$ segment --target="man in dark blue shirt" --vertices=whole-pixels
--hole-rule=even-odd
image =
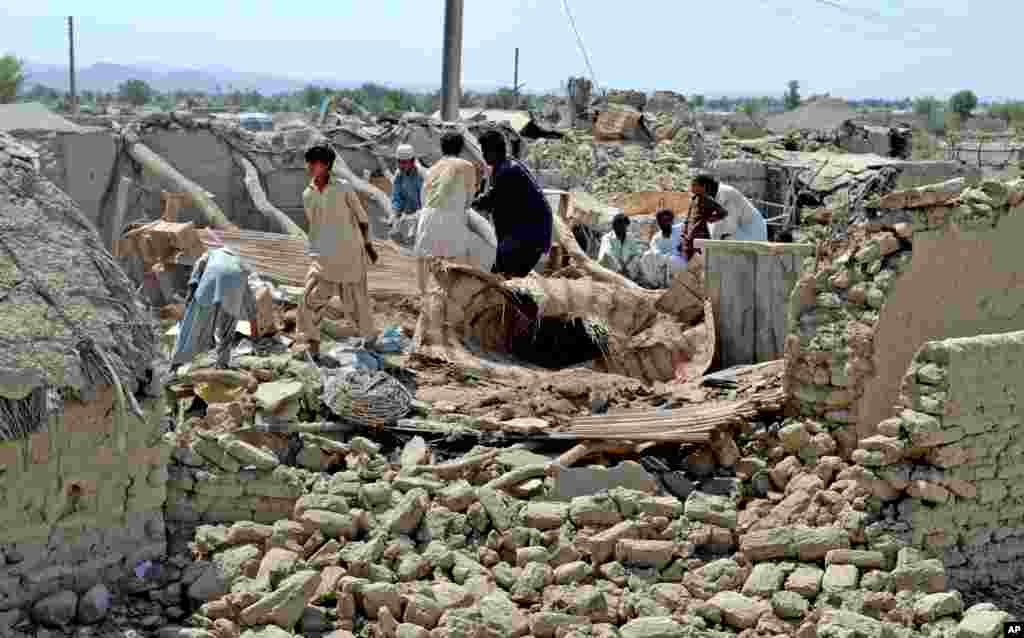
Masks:
[[[490,189],[476,199],[473,205],[474,209],[491,213],[498,241],[497,254],[493,272],[509,277],[523,277],[533,270],[543,255],[550,250],[552,238],[553,216],[551,208],[541,188],[527,168],[517,160],[508,158],[505,137],[499,131],[486,131],[479,139],[484,158],[491,169]]]

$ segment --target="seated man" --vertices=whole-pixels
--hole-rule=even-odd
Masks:
[[[598,255],[598,262],[601,266],[632,279],[638,272],[642,250],[640,243],[628,237],[627,233],[630,221],[626,215],[619,213],[612,219],[612,230],[602,237]]]
[[[227,369],[235,339],[238,322],[254,319],[256,306],[254,295],[248,283],[248,273],[238,256],[230,249],[225,247],[218,249],[210,249],[195,263],[189,283],[189,290],[184,318],[180,323],[171,363],[173,369],[190,361],[195,356],[216,346],[217,357],[216,366]]]
[[[724,218],[710,224],[710,239],[717,240],[767,241],[767,225],[763,216],[743,194],[735,188],[726,184],[720,184],[717,179],[709,175],[699,175],[691,184],[691,191],[694,195],[712,198],[726,213]]]
[[[646,283],[658,287],[667,287],[671,285],[671,280],[674,272],[685,269],[688,262],[682,253],[683,231],[686,222],[674,224],[675,215],[670,209],[660,209],[656,214],[656,221],[659,229],[651,239],[649,250],[645,253],[641,260],[641,270]]]

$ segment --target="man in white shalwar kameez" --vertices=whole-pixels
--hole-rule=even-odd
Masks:
[[[483,217],[469,209],[479,183],[478,168],[470,161],[458,157],[464,147],[464,139],[460,133],[446,133],[441,140],[442,158],[431,167],[424,182],[423,193],[423,207],[419,214],[415,250],[418,259],[418,281],[421,292],[426,293],[428,284],[427,261],[431,258],[440,258],[490,272],[496,257],[497,240],[493,230]]]

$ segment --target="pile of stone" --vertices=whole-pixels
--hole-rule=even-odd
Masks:
[[[529,145],[526,161],[543,179],[546,187],[570,190],[584,190],[598,197],[616,193],[661,190],[678,191],[688,189],[691,159],[697,150],[690,147],[698,141],[700,136],[691,136],[689,129],[682,129],[676,136],[651,148],[634,145],[604,144],[595,142],[592,136],[572,131],[561,140],[538,140]]]
[[[889,230],[879,230],[871,234],[866,226],[854,228],[852,239],[834,248],[827,260],[820,260],[817,267],[805,268],[805,275],[798,281],[791,299],[789,335],[787,339],[787,368],[788,390],[804,407],[807,416],[819,418],[839,428],[839,441],[847,456],[856,444],[856,429],[844,427],[857,421],[857,415],[851,411],[863,392],[862,381],[873,373],[873,329],[879,319],[879,312],[898,277],[910,264],[911,252],[908,240],[913,235],[913,226],[901,222]]]
[[[793,422],[776,432],[764,428],[738,443],[725,436],[688,454],[687,464],[732,466],[736,477],[709,480],[683,498],[660,495],[654,482],[556,500],[560,466],[537,463],[500,473],[493,462],[500,451],[477,447],[460,460],[431,465],[429,449],[420,441],[409,444],[394,464],[376,443],[357,437],[345,443],[303,437],[304,445],[334,455],[332,472],[270,466],[275,451],[228,437],[218,442],[226,456],[266,474],[260,484],[289,483],[291,510],[273,521],[198,526],[191,547],[195,562],[184,571],[180,584],[194,610],[186,629],[166,628],[158,635],[212,638],[303,635],[413,637],[495,636],[664,638],[680,636],[916,636],[921,635],[996,636],[1008,615],[987,604],[965,609],[960,593],[947,590],[944,564],[909,548],[876,518],[875,483],[864,468],[831,456],[837,443],[810,422]],[[212,487],[223,472],[212,471],[205,481]]]

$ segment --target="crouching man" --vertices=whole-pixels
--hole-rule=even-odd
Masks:
[[[305,155],[307,170],[312,179],[303,194],[303,202],[308,224],[308,252],[312,260],[298,310],[298,328],[306,351],[315,356],[319,355],[321,337],[320,326],[324,312],[332,298],[339,297],[344,311],[356,325],[360,335],[371,343],[376,333],[367,286],[367,264],[377,262],[377,254],[370,240],[367,214],[350,183],[332,174],[335,152],[327,146],[313,146]]]
[[[648,250],[641,259],[640,268],[643,277],[647,283],[659,288],[668,288],[675,273],[686,268],[688,262],[682,252],[683,236],[685,222],[675,223],[675,215],[673,211],[664,208],[657,211],[655,218],[659,229],[652,238]]]
[[[248,273],[238,256],[229,247],[207,250],[194,266],[190,280],[185,315],[179,326],[171,362],[172,370],[192,360],[194,356],[216,347],[216,366],[227,369],[235,340],[238,321],[252,321],[256,314],[256,306],[253,292],[248,283]]]
[[[612,220],[612,229],[602,237],[598,257],[598,264],[630,279],[636,279],[639,271],[642,248],[639,243],[628,237],[629,219],[625,214],[617,213]]]

